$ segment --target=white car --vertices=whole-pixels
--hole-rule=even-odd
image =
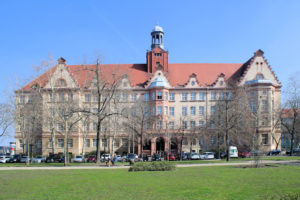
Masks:
[[[101,160],[104,161],[109,160],[107,159],[111,159],[111,155],[107,154],[105,154],[101,156]]]
[[[0,156],[0,162],[2,163],[4,163],[9,162],[7,161],[11,158],[8,156]]]
[[[84,156],[76,156],[73,160],[73,162],[78,162],[82,163],[86,161],[85,160]]]
[[[191,160],[199,160],[200,158],[199,154],[198,154],[194,152],[194,153],[191,154]]]
[[[30,162],[30,158],[27,156],[23,156],[20,161],[22,163]]]
[[[200,159],[206,159],[204,160],[210,159],[214,159],[215,157],[214,156],[214,152],[205,152],[205,153],[200,155]]]
[[[33,163],[41,163],[46,161],[46,158],[42,156],[38,156],[34,158],[33,159]]]

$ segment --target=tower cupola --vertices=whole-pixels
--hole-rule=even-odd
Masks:
[[[163,39],[164,33],[162,27],[161,27],[158,25],[156,25],[153,29],[151,33],[152,39],[151,49],[153,49],[157,47],[160,47],[162,50],[164,47],[163,43]]]

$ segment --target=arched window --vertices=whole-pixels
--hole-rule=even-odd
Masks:
[[[56,82],[56,86],[59,87],[66,87],[67,85],[65,80],[63,79],[58,79]]]
[[[264,78],[263,74],[259,74],[261,73],[257,74],[255,79],[258,80],[263,80]]]

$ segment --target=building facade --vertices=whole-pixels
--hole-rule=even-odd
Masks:
[[[275,108],[280,107],[281,91],[281,85],[264,56],[264,52],[260,50],[256,51],[252,57],[244,63],[185,63],[177,64],[169,63],[168,56],[169,52],[164,49],[164,30],[159,26],[155,26],[151,34],[151,49],[146,52],[146,64],[101,64],[102,73],[103,77],[113,77],[118,73],[124,73],[116,90],[119,94],[114,96],[119,101],[119,106],[128,111],[132,117],[141,114],[136,109],[139,104],[143,104],[145,117],[152,122],[143,124],[144,134],[142,138],[134,129],[141,121],[134,122],[120,117],[120,115],[112,115],[103,121],[101,143],[102,151],[112,153],[125,154],[131,152],[140,154],[141,142],[143,142],[143,153],[150,154],[161,152],[173,152],[211,150],[215,149],[217,142],[216,133],[210,117],[215,111],[217,102],[231,94],[229,83],[239,87],[246,87],[250,107],[254,109],[253,104],[259,102],[260,107],[257,127],[256,131],[261,142],[263,151],[274,149],[273,137],[279,137],[280,127],[273,129]],[[99,99],[92,94],[95,77],[89,69],[95,69],[95,65],[67,65],[65,59],[59,58],[58,64],[24,87],[16,92],[16,106],[20,118],[16,123],[15,136],[17,152],[27,151],[25,143],[30,143],[35,153],[46,155],[53,151],[56,153],[63,152],[63,148],[66,143],[64,135],[64,123],[53,120],[59,117],[61,111],[54,111],[55,105],[75,106],[81,108],[95,109]],[[68,145],[69,151],[76,155],[96,150],[96,135],[97,123],[92,120],[81,120],[75,123],[69,134]],[[27,106],[28,113],[36,110],[35,116],[28,121],[23,118],[31,114],[23,114]],[[39,107],[32,106],[33,102],[38,102]],[[235,141],[231,141],[232,145],[240,146]],[[31,133],[35,136],[26,136],[26,133]],[[239,133],[244,130],[234,130]],[[52,115],[52,120],[47,116]],[[34,91],[39,95],[33,95]]]

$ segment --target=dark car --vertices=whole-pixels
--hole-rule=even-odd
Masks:
[[[282,152],[279,150],[273,150],[269,152],[266,154],[270,156],[273,155],[278,155]]]
[[[175,155],[173,154],[169,154],[169,161],[175,161],[176,159]]]
[[[293,155],[300,155],[300,148],[295,148],[293,151]],[[287,156],[288,155],[292,154],[291,153],[290,150],[286,151]]]
[[[248,158],[252,156],[251,155],[249,151],[245,150],[239,150],[238,153],[238,157],[244,158]]]
[[[151,160],[156,161],[161,161],[161,155],[159,154],[155,154],[157,153],[153,154],[153,159]]]
[[[96,155],[92,155],[88,157],[87,162],[96,162]]]
[[[21,161],[22,156],[18,154],[15,155],[8,160],[9,163],[16,163]]]
[[[46,159],[46,163],[60,162],[64,162],[64,156],[61,154],[50,154]]]

